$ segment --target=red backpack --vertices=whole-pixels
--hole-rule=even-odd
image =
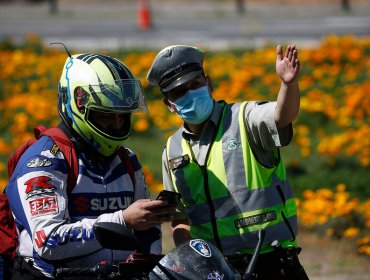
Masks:
[[[77,179],[78,173],[78,158],[72,142],[68,136],[59,128],[51,128],[47,129],[41,125],[34,128],[35,137],[23,143],[8,159],[8,176],[10,180],[19,159],[24,152],[43,135],[46,135],[53,139],[59,149],[63,154],[68,164],[67,193],[71,193]],[[0,194],[0,255],[6,260],[13,260],[16,254],[16,249],[18,244],[18,240],[15,222],[5,192]],[[133,185],[135,185],[135,180],[133,166],[127,151],[124,147],[118,150],[118,154],[126,167],[132,181]]]

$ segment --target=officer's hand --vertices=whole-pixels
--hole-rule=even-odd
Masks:
[[[282,48],[279,44],[276,51],[277,55],[276,62],[276,71],[279,76],[283,81],[284,83],[288,84],[296,80],[297,77],[300,69],[300,63],[298,59],[298,51],[295,45],[288,45],[288,46],[283,56],[283,50]]]
[[[174,207],[166,207],[167,203],[166,201],[158,200],[141,199],[136,201],[127,208],[122,211],[125,222],[127,227],[137,230],[145,230],[156,225],[166,222],[172,221],[172,216],[176,210]]]

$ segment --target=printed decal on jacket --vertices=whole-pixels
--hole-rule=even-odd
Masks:
[[[81,216],[98,216],[104,213],[112,213],[116,211],[126,209],[133,201],[133,192],[120,192],[116,193],[84,193],[72,194],[70,199],[71,203],[69,208],[72,216],[74,217]]]
[[[34,240],[37,247],[40,248],[44,246],[44,242],[45,242],[47,238],[46,237],[44,230],[40,230],[36,232],[35,235],[36,236]]]
[[[199,254],[204,257],[211,257],[211,250],[209,246],[204,240],[200,239],[193,239],[195,240],[190,240],[190,244],[189,244],[192,249]]]
[[[221,273],[217,271],[214,271],[208,275],[207,278],[209,280],[223,280],[224,278],[224,274]]]
[[[230,151],[235,150],[237,150],[240,145],[240,142],[239,144],[236,138],[229,138],[229,140],[228,138],[224,144],[225,146],[226,144],[226,149]]]
[[[74,228],[67,232],[63,233],[63,235],[61,235],[57,233],[52,234],[47,240],[45,244],[46,248],[55,248],[55,247],[64,245],[70,242],[73,242],[88,241],[92,240],[96,237],[92,228],[90,229],[82,228],[84,229],[78,228]]]
[[[181,273],[185,272],[186,271],[186,267],[182,265],[172,264],[170,267],[170,269],[176,272]]]
[[[189,155],[186,155],[172,159],[169,160],[169,167],[171,170],[175,170],[176,169],[184,166],[188,164],[190,161]]]
[[[57,214],[59,211],[58,207],[57,198],[56,196],[52,196],[48,197],[43,197],[34,199],[29,201],[30,210],[31,214],[31,218],[33,218],[50,214]]]
[[[55,156],[59,150],[59,148],[55,143],[50,150],[50,153],[54,155]]]
[[[251,226],[268,222],[272,221],[277,219],[277,215],[275,211],[273,209],[272,211],[247,217],[240,219],[234,221],[235,227],[239,229],[240,228],[244,227]]]
[[[42,194],[53,194],[56,188],[52,185],[48,183],[51,179],[50,177],[46,176],[38,176],[40,177],[35,177],[28,180],[24,183],[27,186],[26,191],[26,199],[29,199],[30,197]]]
[[[49,159],[43,158],[36,158],[31,160],[27,163],[27,167],[32,168],[43,167],[47,167],[52,165],[52,163]]]
[[[94,239],[95,235],[93,229],[86,229],[77,228],[73,229],[69,230],[71,231],[66,232],[61,236],[57,233],[52,234],[48,239],[45,234],[44,230],[40,230],[35,233],[35,240],[34,238],[35,243],[38,248],[45,246],[48,248],[53,248],[69,243],[67,242],[89,241]]]

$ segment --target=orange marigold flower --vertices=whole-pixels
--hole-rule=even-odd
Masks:
[[[357,240],[357,245],[360,245],[358,246],[363,245],[370,244],[370,236],[366,236],[364,237],[363,237]]]
[[[326,235],[329,236],[333,236],[334,232],[335,232],[334,229],[330,228],[326,230]]]
[[[135,130],[140,132],[147,131],[149,128],[149,124],[148,120],[144,118],[141,118],[139,119],[135,122],[134,127]]]
[[[346,189],[346,185],[342,183],[341,183],[337,185],[336,188],[337,192],[344,192]]]
[[[345,237],[352,238],[358,235],[359,233],[359,228],[356,228],[352,227],[347,229],[346,229],[343,234]]]

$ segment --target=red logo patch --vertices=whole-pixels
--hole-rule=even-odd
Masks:
[[[53,214],[55,214],[59,212],[57,201],[57,196],[52,196],[54,197],[44,197],[35,199],[30,201],[29,203],[30,207],[31,217],[32,218],[44,215]]]
[[[34,241],[35,241],[37,247],[39,248],[43,247],[44,243],[46,240],[47,239],[45,234],[44,230],[40,230],[35,233],[36,236]]]
[[[46,193],[53,193],[56,188],[52,185],[48,183],[51,179],[50,177],[44,176],[40,176],[38,177],[32,178],[28,180],[24,183],[27,187],[26,189],[26,193],[27,199],[33,196]]]

